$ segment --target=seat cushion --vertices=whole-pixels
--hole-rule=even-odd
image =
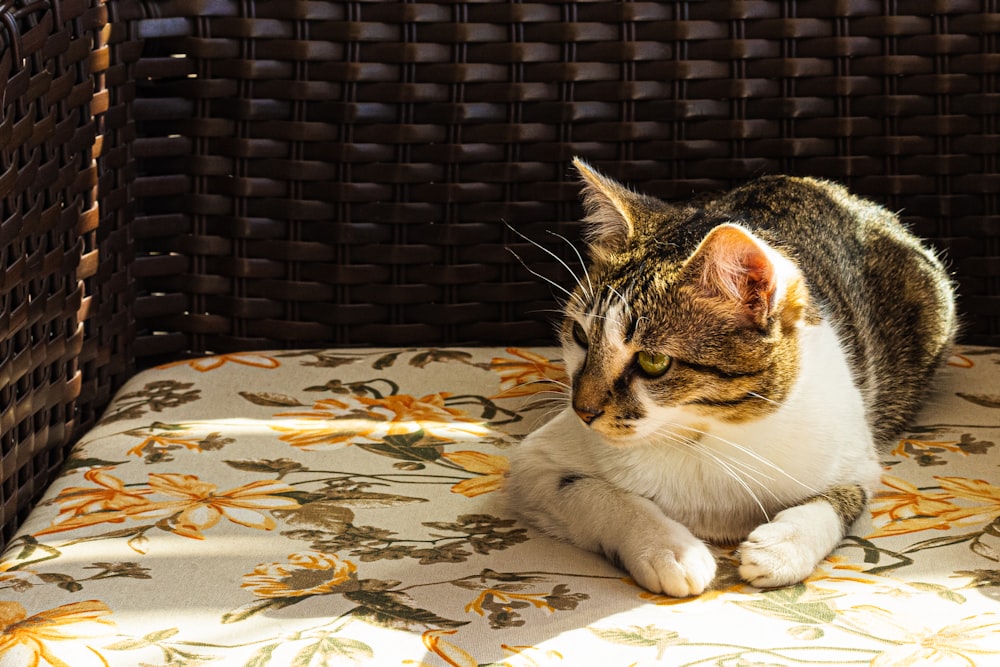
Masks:
[[[909,434],[886,456],[882,490],[838,549],[802,585],[759,591],[737,580],[730,551],[718,549],[722,567],[712,591],[683,601],[647,593],[604,559],[541,535],[517,520],[504,505],[502,487],[509,453],[530,430],[566,405],[556,349],[300,350],[231,354],[170,364],[140,373],[119,392],[98,425],[77,444],[64,474],[54,483],[0,559],[0,665],[155,665],[480,665],[618,665],[664,663],[673,665],[828,664],[972,664],[1000,651],[1000,447],[1000,349],[961,348],[939,377],[927,405]]]

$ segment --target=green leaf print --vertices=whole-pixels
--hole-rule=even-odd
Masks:
[[[382,591],[360,590],[343,593],[344,597],[360,605],[353,613],[364,616],[367,620],[391,627],[410,628],[413,624],[439,628],[456,628],[467,624],[467,621],[456,621],[439,616],[429,611],[411,606],[409,596],[404,593],[396,591]]]
[[[268,407],[290,407],[303,406],[304,404],[294,397],[285,394],[269,392],[256,392],[242,391],[237,393],[246,400],[256,405]]]
[[[307,598],[290,596],[288,597],[281,597],[260,599],[241,606],[224,614],[221,620],[222,624],[230,624],[242,621],[262,612],[281,609],[295,604]]]
[[[300,650],[291,663],[292,667],[323,667],[341,664],[344,657],[354,662],[364,659],[370,659],[374,657],[374,653],[370,646],[360,641],[332,636],[325,636],[318,641]]]
[[[989,408],[1000,408],[1000,395],[974,394],[969,393],[957,392],[956,395],[978,406]]]
[[[680,644],[685,642],[677,632],[650,625],[646,626],[631,626],[627,628],[611,628],[605,629],[589,628],[589,630],[603,640],[626,645],[647,647],[658,646],[662,644]]]
[[[412,433],[385,436],[381,442],[358,442],[354,445],[369,452],[400,460],[422,462],[433,462],[439,459],[445,450],[439,441],[434,439],[427,439],[423,430],[419,430]]]
[[[756,599],[744,601],[735,601],[737,605],[756,612],[801,624],[809,624],[830,623],[835,619],[837,614],[833,607],[821,600],[800,601],[807,589],[803,583],[794,586],[762,592]]]

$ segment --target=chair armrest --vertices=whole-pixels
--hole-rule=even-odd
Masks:
[[[139,43],[131,38],[127,16],[136,9],[133,2],[0,2],[0,193],[0,261],[3,265],[0,296],[0,542],[4,542],[59,468],[70,440],[92,424],[98,412],[133,366],[129,350],[134,327],[131,316],[130,227],[134,203],[129,191],[135,171],[129,148],[134,136],[130,105],[134,89],[130,68],[140,55]]]

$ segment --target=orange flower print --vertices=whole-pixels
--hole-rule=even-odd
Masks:
[[[921,440],[910,438],[903,438],[898,442],[896,447],[892,450],[891,454],[895,456],[900,456],[906,458],[911,458],[911,452],[918,453],[940,451],[947,451],[967,455],[969,453],[960,447],[961,441],[933,441]]]
[[[422,636],[423,643],[429,652],[451,667],[477,667],[480,663],[467,651],[444,637],[456,634],[457,630],[434,629],[425,631]],[[500,662],[490,663],[496,667],[537,667],[557,661],[562,661],[562,654],[553,650],[544,650],[535,646],[523,645],[511,646],[502,643],[500,647],[509,657]],[[415,667],[437,667],[434,663],[403,660],[404,665]]]
[[[144,510],[150,507],[151,503],[147,496],[152,492],[148,487],[128,489],[122,480],[106,473],[113,468],[97,468],[86,472],[83,477],[97,488],[77,487],[69,487],[60,492],[52,502],[60,504],[60,511],[50,527],[35,534],[41,535],[71,530],[100,523],[119,523],[125,520],[132,512]]]
[[[279,495],[293,491],[292,487],[273,481],[258,481],[219,493],[216,486],[191,475],[171,474],[149,474],[149,484],[128,492],[122,480],[95,470],[84,475],[99,488],[71,487],[60,493],[53,501],[64,504],[53,525],[35,534],[42,535],[72,530],[102,523],[119,523],[126,520],[170,517],[170,530],[178,535],[203,540],[201,531],[215,525],[224,517],[234,523],[255,529],[270,530],[275,526],[274,520],[261,512],[278,509],[297,509],[300,503],[291,498]],[[177,499],[155,502],[147,497],[157,493]]]
[[[141,514],[150,513],[172,515],[172,531],[179,535],[195,539],[204,539],[201,531],[213,527],[223,518],[240,525],[261,530],[272,530],[276,524],[273,518],[264,514],[265,511],[297,509],[300,505],[295,499],[277,495],[293,491],[292,487],[273,481],[258,481],[219,493],[215,484],[201,481],[195,476],[178,474],[149,474],[150,488],[159,493],[177,498],[179,500],[154,503]]]
[[[448,407],[444,402],[452,395],[448,393],[436,393],[419,398],[403,395],[390,396],[378,399],[359,396],[358,400],[369,407],[371,411],[386,414],[391,425],[389,435],[409,433],[421,430],[442,440],[449,440],[457,434],[466,434],[476,436],[486,435],[487,431],[483,426],[481,419],[469,416],[460,409]]]
[[[185,365],[199,372],[208,372],[219,368],[228,363],[233,363],[263,369],[274,369],[280,367],[281,362],[275,358],[257,353],[250,352],[246,353],[233,353],[168,363],[157,367],[160,371],[178,366]]]
[[[507,458],[502,456],[491,455],[475,451],[457,451],[459,452],[443,453],[442,457],[468,471],[481,476],[457,483],[450,489],[454,493],[461,494],[471,498],[501,489],[509,466]]]
[[[882,478],[882,485],[891,490],[877,492],[873,501],[872,515],[875,520],[884,517],[892,521],[915,516],[932,517],[955,507],[948,501],[949,495],[919,489],[901,478],[886,474]]]
[[[153,452],[160,450],[165,451],[172,448],[181,447],[197,452],[201,451],[201,446],[197,440],[167,437],[162,435],[148,435],[143,441],[128,451],[127,455],[141,456],[148,451]]]
[[[554,613],[556,609],[551,606],[548,601],[550,594],[545,592],[537,593],[524,593],[490,588],[486,588],[480,592],[476,599],[466,605],[465,610],[468,614],[474,612],[481,616],[487,615],[482,606],[488,601],[493,601],[503,604],[518,601],[527,603],[539,609]]]
[[[724,596],[730,593],[746,592],[747,586],[739,583],[706,591],[695,597],[678,598],[667,595],[648,592],[640,588],[637,583],[629,576],[622,579],[625,583],[641,589],[638,598],[658,606],[667,606],[684,605],[694,603],[704,603]]]
[[[308,553],[296,553],[289,555],[287,563],[275,563],[258,565],[250,574],[244,576],[244,582],[241,586],[249,589],[257,596],[267,598],[303,597],[333,593],[350,588],[356,588],[356,567],[354,563],[340,559],[336,556],[313,552]]]
[[[561,362],[555,362],[533,352],[516,348],[507,348],[507,352],[513,355],[515,359],[499,357],[492,359],[489,368],[501,376],[501,392],[495,398],[510,398],[532,395],[546,391],[564,393],[568,384],[568,378]]]
[[[58,667],[83,667],[107,665],[105,660],[96,649],[86,644],[83,640],[103,633],[106,626],[114,626],[113,622],[104,617],[112,612],[104,603],[94,600],[66,604],[28,617],[23,605],[13,601],[0,601],[0,665],[23,665],[27,667],[37,667],[42,664]]]
[[[436,629],[425,631],[422,636],[423,645],[433,654],[439,657],[448,665],[455,667],[478,667],[479,661],[462,648],[444,639],[444,636],[456,634],[457,630]],[[415,665],[422,667],[430,667],[429,663],[409,661],[404,661],[404,664]]]
[[[446,401],[451,394],[439,393],[418,398],[406,395],[398,395],[376,398],[361,396],[324,399],[316,402],[310,411],[279,413],[276,417],[291,417],[297,421],[272,426],[271,428],[284,434],[278,439],[305,450],[344,446],[357,439],[378,442],[388,436],[408,434],[420,431],[443,442],[452,442],[456,438],[486,436],[489,432],[481,419],[470,416],[460,409],[447,406]]]
[[[958,522],[962,525],[986,524],[991,523],[1000,516],[1000,488],[983,480],[954,477],[936,477],[943,492],[950,494],[954,498],[976,503],[974,506],[957,508],[948,512],[946,517],[951,521]]]
[[[504,667],[540,667],[545,664],[550,664],[555,661],[562,661],[563,657],[562,654],[554,650],[545,650],[538,647],[527,645],[522,645],[510,646],[502,643],[501,647],[504,651],[510,653],[512,657],[501,663]]]
[[[280,425],[271,425],[271,429],[283,434],[278,439],[301,449],[308,451],[318,446],[323,447],[346,445],[356,437],[366,437],[377,428],[377,423],[367,414],[352,404],[335,398],[329,398],[315,402],[311,411],[279,413],[276,417],[294,417],[295,421],[282,421]]]
[[[972,369],[976,364],[968,357],[964,355],[956,353],[953,353],[947,362],[947,365],[952,367],[966,369]]]
[[[873,503],[873,518],[877,521],[883,517],[889,520],[868,537],[872,538],[906,534],[930,529],[945,530],[955,527],[965,527],[993,522],[1000,514],[1000,488],[985,481],[953,477],[934,477],[939,483],[940,493],[918,489],[903,480],[884,474],[883,483],[894,491],[877,493]],[[971,506],[960,506],[952,500],[962,500],[975,503]]]
[[[846,557],[835,554],[831,554],[821,561],[813,573],[802,582],[808,586],[826,582],[847,581],[865,584],[876,584],[875,580],[864,574],[864,566],[852,562]]]
[[[840,612],[845,616],[872,635],[897,645],[877,656],[869,663],[873,667],[904,667],[920,665],[953,665],[972,666],[984,663],[980,656],[989,655],[1000,656],[1000,648],[986,649],[987,646],[1000,647],[1000,626],[995,615],[988,613],[962,619],[957,622],[938,627],[913,627],[901,624],[890,611],[869,605],[859,605]],[[935,619],[927,619],[932,624]]]

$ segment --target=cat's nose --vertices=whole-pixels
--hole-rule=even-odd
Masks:
[[[592,411],[587,409],[574,406],[574,411],[585,424],[589,425],[599,417],[604,414],[604,410]]]

